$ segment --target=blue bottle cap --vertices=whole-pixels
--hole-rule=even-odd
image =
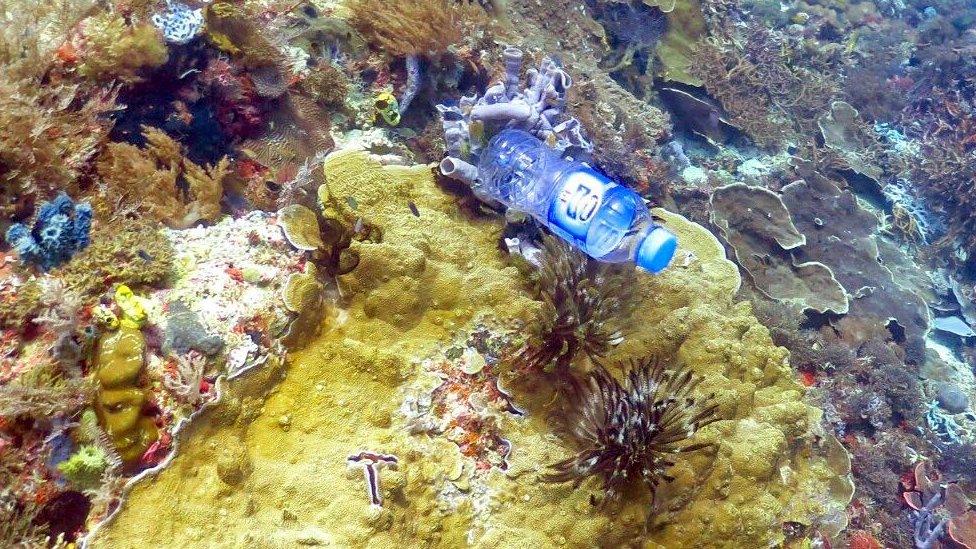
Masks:
[[[657,226],[647,234],[639,246],[635,260],[636,265],[654,274],[662,272],[670,263],[675,253],[678,244],[676,236],[665,228]]]

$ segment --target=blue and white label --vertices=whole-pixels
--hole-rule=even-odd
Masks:
[[[549,212],[549,222],[577,239],[585,241],[588,229],[595,215],[602,204],[606,192],[615,185],[595,172],[585,169],[571,172],[563,179]]]

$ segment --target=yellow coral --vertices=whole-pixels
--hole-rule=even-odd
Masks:
[[[783,521],[812,522],[826,510],[821,498],[835,474],[809,443],[820,412],[801,401],[802,389],[794,380],[783,349],[775,346],[746,303],[732,303],[740,278],[718,241],[703,228],[673,214],[660,213],[683,245],[675,265],[659,277],[642,276],[638,285],[640,320],[613,358],[639,357],[651,351],[676,357],[704,378],[700,391],[717,393],[723,420],[700,431],[696,442],[714,442],[718,452],[680,456],[671,472],[676,481],[665,487],[655,530],[642,539],[646,500],[633,499],[602,512],[589,502],[599,483],[589,481],[579,488],[540,482],[541,466],[569,454],[552,436],[545,417],[556,408],[554,388],[539,379],[505,375],[516,402],[530,411],[524,418],[498,413],[498,426],[513,446],[508,468],[473,476],[474,464],[456,445],[434,434],[410,435],[401,409],[405,387],[427,384],[421,363],[427,357],[443,357],[443,348],[478,324],[497,332],[512,331],[539,306],[524,291],[524,281],[497,246],[503,224],[459,214],[454,198],[439,189],[429,167],[382,167],[360,151],[331,154],[324,166],[332,195],[355,197],[356,211],[383,229],[383,242],[353,242],[362,260],[355,270],[338,278],[350,292],[350,302],[307,349],[294,355],[286,376],[269,396],[266,381],[233,383],[207,421],[189,430],[174,463],[151,482],[136,486],[114,521],[94,538],[94,546],[196,544],[195,532],[221,531],[228,545],[258,538],[276,546],[317,543],[346,547],[396,547],[404,544],[431,547],[579,547],[635,545],[641,541],[648,547],[767,547],[782,542]],[[369,506],[361,476],[345,474],[346,456],[365,449],[399,456],[399,471],[382,470],[383,508]],[[442,494],[471,492],[474,482],[485,499],[477,511],[464,496],[456,508],[447,506]],[[235,444],[231,474],[213,459],[213,449]],[[409,201],[422,213],[419,218],[409,213]],[[184,479],[193,472],[192,491]]]
[[[145,323],[148,317],[146,310],[145,299],[134,295],[131,289],[127,286],[123,285],[119,285],[115,293],[115,300],[121,310],[123,315],[120,322],[121,326],[131,328],[141,328]]]
[[[316,250],[325,246],[320,234],[320,228],[316,214],[308,208],[298,204],[294,204],[281,209],[278,213],[279,222],[288,241],[297,249],[307,251]]]
[[[702,14],[700,2],[696,0],[663,0],[654,3],[644,0],[649,5],[658,5],[667,14],[668,30],[662,38],[656,50],[657,56],[661,63],[659,76],[665,80],[678,82],[699,87],[703,82],[691,72],[694,52],[699,40],[706,33],[706,23]]]
[[[322,320],[325,316],[323,286],[318,280],[318,272],[313,263],[309,262],[305,267],[305,273],[294,273],[289,276],[282,293],[282,298],[286,308],[297,315],[291,322],[287,332],[283,338],[283,343],[290,348],[296,348],[305,344],[318,330]]]

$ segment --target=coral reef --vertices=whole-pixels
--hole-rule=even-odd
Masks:
[[[479,317],[510,342],[518,325],[540,306],[524,292],[521,277],[495,245],[502,229],[495,221],[457,216],[455,200],[438,188],[428,167],[380,166],[363,153],[343,151],[328,157],[324,166],[332,194],[355,197],[358,211],[383,230],[383,242],[352,242],[362,258],[357,269],[338,278],[349,291],[348,304],[306,349],[296,354],[287,375],[270,395],[266,374],[243,378],[228,387],[223,400],[178,438],[210,441],[220,454],[215,461],[207,444],[184,444],[168,468],[132,488],[117,517],[87,540],[94,546],[179,539],[200,540],[215,526],[230,540],[252,539],[256,533],[277,543],[385,544],[408,538],[431,544],[460,545],[470,538],[475,544],[524,543],[618,544],[641,534],[646,513],[644,502],[626,499],[611,514],[591,507],[589,481],[577,490],[540,481],[541,464],[555,462],[564,452],[547,436],[546,411],[555,411],[551,388],[515,372],[508,394],[528,415],[496,411],[496,424],[512,449],[504,465],[477,466],[453,442],[434,433],[410,435],[400,411],[401,384],[428,384],[416,362],[426,357],[444,357],[445,344]],[[695,442],[716,444],[716,454],[679,454],[670,473],[676,480],[660,491],[665,507],[656,516],[646,542],[668,546],[710,546],[725,540],[742,544],[782,542],[782,522],[797,521],[809,525],[833,504],[826,483],[835,476],[811,444],[817,411],[799,402],[801,392],[785,363],[786,352],[773,346],[745,304],[731,304],[740,279],[716,240],[702,228],[659,210],[682,243],[690,262],[660,277],[639,279],[640,331],[616,348],[613,358],[636,357],[652,349],[676,356],[701,376],[700,391],[714,391],[722,420],[699,432]],[[346,472],[346,459],[364,450],[397,457],[398,468],[382,470],[382,507],[368,505],[361,471]],[[176,488],[191,469],[197,471],[197,489],[192,496]],[[485,365],[457,376],[490,376],[496,369]],[[484,360],[497,364],[497,350],[477,344]],[[359,422],[336,410],[365,410],[367,420]],[[155,528],[144,528],[150,508]],[[411,215],[407,202],[414,203],[421,216]],[[478,447],[475,437],[465,447]]]
[[[962,0],[793,1],[738,0],[424,1],[0,0],[0,245],[0,546],[314,545],[360,546],[976,547],[976,349],[976,244],[972,184],[976,168],[976,8]],[[543,236],[533,220],[500,213],[434,167],[445,157],[469,180],[485,140],[505,126],[522,128],[663,207],[653,215],[681,240],[673,265],[656,278],[598,264]]]
[[[728,116],[729,122],[746,133],[761,146],[772,147],[803,134],[810,135],[812,119],[826,109],[837,90],[837,83],[830,75],[799,64],[799,56],[789,56],[789,48],[800,47],[781,39],[762,26],[754,24],[746,29],[741,41],[719,37],[712,37],[699,43],[689,67],[690,73],[700,80],[709,94],[720,102]],[[806,51],[814,57],[818,53]]]

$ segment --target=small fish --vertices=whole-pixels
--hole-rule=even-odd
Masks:
[[[415,203],[411,201],[408,201],[408,206],[411,212],[414,216],[419,218],[420,217],[420,213]]]
[[[358,210],[358,203],[354,197],[350,196],[346,196],[346,201],[350,208],[354,210]]]
[[[149,253],[144,250],[141,249],[137,251],[137,255],[142,259],[145,261],[151,261],[153,258]]]
[[[362,232],[364,228],[364,222],[362,217],[358,217],[354,225],[354,234],[358,234]]]

